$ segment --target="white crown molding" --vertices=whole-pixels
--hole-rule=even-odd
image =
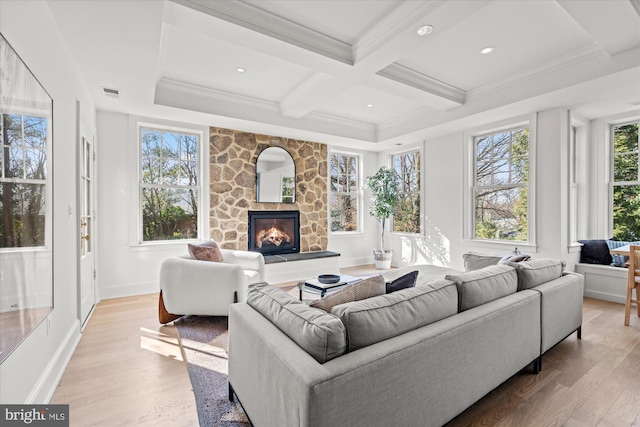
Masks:
[[[276,126],[282,126],[346,138],[351,138],[367,142],[376,143],[376,125],[372,124],[319,112],[313,112],[300,119],[289,118],[281,115],[279,106],[277,102],[232,93],[164,77],[156,84],[156,104],[196,111]],[[224,106],[224,112],[211,107],[202,108],[202,105],[192,105],[193,99],[205,100],[206,106]]]
[[[355,63],[359,62],[364,58],[375,53],[380,47],[404,32],[408,28],[413,28],[416,22],[429,13],[441,6],[444,2],[430,0],[426,1],[405,1],[363,35],[352,47],[352,56]]]
[[[558,58],[554,61],[548,63],[543,66],[534,68],[518,73],[513,74],[508,77],[467,91],[467,95],[471,96],[480,96],[515,85],[520,84],[528,80],[536,78],[591,59],[604,55],[609,55],[598,45],[594,43],[590,45]]]
[[[442,97],[461,105],[465,103],[465,91],[437,80],[396,63],[393,63],[375,74],[396,81],[437,96]]]
[[[335,60],[351,65],[353,64],[352,51],[351,45],[269,12],[258,7],[240,0],[211,1],[205,0],[170,0],[173,2],[206,14],[243,27]]]

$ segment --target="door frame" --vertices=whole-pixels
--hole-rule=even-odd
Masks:
[[[84,113],[80,101],[76,101],[76,169],[76,223],[75,227],[76,233],[77,287],[77,317],[81,326],[81,332],[83,331],[92,315],[96,304],[100,301],[99,292],[97,270],[97,253],[98,249],[97,240],[97,196],[96,192],[97,186],[97,163],[96,158],[97,144],[97,132],[95,127]],[[82,214],[82,180],[81,173],[83,150],[83,135],[88,135],[92,140],[93,153],[91,161],[93,162],[93,175],[91,192],[93,200],[92,231],[90,235],[92,242],[94,262],[94,298],[93,305],[83,320],[82,315],[82,252],[80,227],[80,223]]]

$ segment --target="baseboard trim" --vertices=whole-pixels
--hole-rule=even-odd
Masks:
[[[29,395],[27,397],[25,403],[30,404],[45,404],[49,402],[53,396],[68,364],[79,342],[81,337],[79,319],[74,322],[62,341],[45,369]]]
[[[159,283],[155,281],[153,282],[145,282],[127,285],[111,286],[105,286],[100,288],[99,291],[101,300],[105,300],[117,298],[141,295],[159,292]]]
[[[584,296],[586,297],[618,303],[625,304],[625,297],[620,295],[612,294],[603,292],[588,290],[584,290]]]

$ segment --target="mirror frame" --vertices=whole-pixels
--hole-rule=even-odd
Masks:
[[[4,362],[8,357],[53,311],[55,286],[53,278],[54,262],[53,201],[53,99],[2,34],[0,34],[0,169],[0,208],[4,208],[0,228],[0,275],[4,278],[0,283],[0,363]]]
[[[284,148],[276,146],[269,146],[260,152],[256,160],[256,183],[255,187],[256,193],[256,202],[261,203],[277,203],[292,204],[296,203],[296,166],[292,155]],[[263,156],[266,156],[270,153],[280,153],[285,159],[283,160],[289,163],[286,167],[292,167],[292,176],[280,176],[279,182],[280,184],[279,199],[271,198],[264,200],[265,196],[261,196],[261,187],[262,183],[261,176],[262,172],[259,171],[261,163],[261,157],[263,157],[263,165],[265,161]],[[291,201],[284,201],[283,188],[284,185],[291,190]],[[285,183],[285,178],[291,178],[292,182],[290,183]]]

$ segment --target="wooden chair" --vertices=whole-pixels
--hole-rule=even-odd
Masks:
[[[629,275],[625,307],[625,325],[628,326],[630,321],[631,303],[635,301],[638,316],[640,317],[640,298],[639,294],[640,290],[640,246],[630,245],[629,271]],[[632,298],[632,294],[635,289],[635,299]]]

